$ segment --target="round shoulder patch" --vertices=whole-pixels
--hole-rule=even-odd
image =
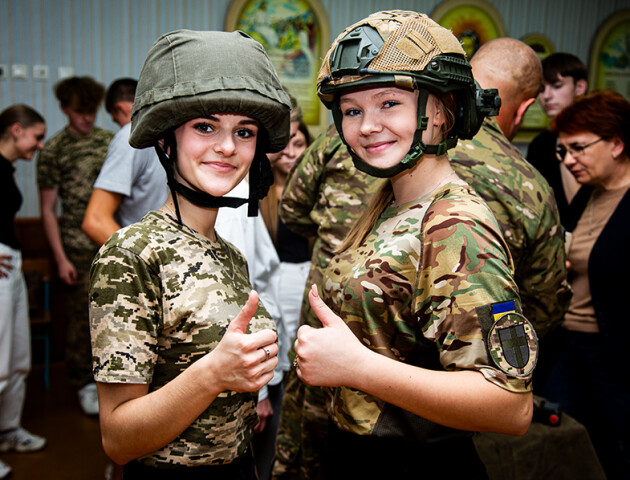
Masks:
[[[530,376],[536,364],[538,353],[538,341],[537,336],[532,325],[524,316],[513,312],[505,314],[496,320],[489,332],[487,342],[490,356],[495,364],[500,370],[509,375],[519,377]]]

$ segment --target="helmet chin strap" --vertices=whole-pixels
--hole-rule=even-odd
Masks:
[[[359,170],[372,176],[380,178],[391,178],[408,169],[412,169],[422,158],[426,154],[440,156],[446,153],[448,149],[453,148],[457,143],[457,138],[450,138],[435,145],[426,145],[422,140],[423,133],[427,128],[429,119],[425,115],[429,92],[425,89],[420,89],[418,99],[418,109],[417,126],[410,149],[402,160],[397,164],[391,167],[385,168],[378,168],[370,165],[360,158],[347,143],[343,135],[342,126],[342,116],[338,102],[335,102],[333,109],[333,117],[338,131],[342,141],[346,145],[355,166]]]
[[[273,174],[266,154],[262,153],[262,148],[257,148],[250,170],[249,199],[222,196],[218,197],[209,194],[198,189],[189,187],[176,180],[174,174],[174,166],[177,161],[177,153],[175,135],[171,131],[165,138],[163,147],[158,144],[155,145],[155,149],[167,176],[167,183],[171,193],[176,211],[178,223],[183,224],[181,217],[177,193],[181,195],[195,205],[206,208],[216,208],[225,207],[236,208],[248,202],[248,216],[256,216],[258,211],[258,201],[266,195],[270,186],[273,182]],[[182,174],[178,172],[188,185],[193,185]],[[170,155],[165,152],[170,151]]]

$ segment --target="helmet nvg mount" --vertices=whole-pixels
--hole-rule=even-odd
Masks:
[[[346,29],[333,43],[324,60],[317,79],[319,97],[332,112],[337,129],[346,145],[342,130],[342,115],[339,105],[339,95],[346,89],[389,86],[419,90],[418,105],[418,122],[410,150],[400,163],[387,169],[378,169],[367,164],[348,147],[356,167],[360,170],[377,177],[391,177],[414,166],[425,153],[441,155],[457,144],[457,138],[470,139],[477,133],[486,115],[498,115],[500,100],[496,89],[482,90],[473,78],[470,64],[466,60],[464,51],[456,37],[452,33],[423,14],[407,11],[394,10],[375,13]],[[427,127],[426,106],[429,93],[437,95],[451,94],[456,104],[455,123],[447,138],[437,145],[426,145],[422,140],[422,133]]]
[[[259,199],[264,197],[273,181],[273,174],[266,154],[282,150],[289,140],[290,128],[290,98],[283,88],[273,66],[261,44],[240,31],[230,32],[178,30],[164,35],[157,40],[149,51],[140,75],[132,112],[132,122],[129,143],[136,148],[155,147],[166,174],[179,218],[179,210],[176,192],[198,205],[206,207],[236,207],[248,201],[240,198],[216,197],[188,187],[175,180],[173,173],[173,160],[177,154],[173,130],[194,118],[205,118],[218,113],[235,113],[249,116],[257,120],[260,126],[256,153],[250,169],[249,215],[256,215]],[[164,150],[170,150],[169,156]]]

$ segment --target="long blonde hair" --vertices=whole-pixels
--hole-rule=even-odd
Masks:
[[[384,210],[393,200],[393,191],[391,182],[388,181],[378,190],[357,222],[354,223],[346,237],[335,251],[337,253],[360,246],[368,235],[373,229],[381,214]],[[455,114],[456,104],[454,98],[451,94],[440,96],[436,96],[441,105],[441,109],[444,114],[444,121],[436,137],[431,140],[435,143],[447,137],[455,123]]]

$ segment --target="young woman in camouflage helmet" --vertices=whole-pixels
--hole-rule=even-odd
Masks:
[[[133,109],[130,142],[135,148],[155,147],[167,174],[170,193],[162,209],[147,214],[142,221],[119,231],[102,247],[94,261],[91,274],[90,311],[95,376],[98,386],[103,444],[108,455],[117,463],[126,464],[123,478],[251,478],[252,454],[248,447],[257,418],[255,408],[256,392],[272,378],[278,349],[273,321],[250,288],[244,256],[215,233],[214,226],[219,206],[238,206],[244,202],[224,197],[250,172],[250,202],[254,207],[269,186],[270,168],[265,154],[283,149],[289,138],[290,102],[262,46],[243,33],[179,31],[164,35],[151,47],[141,73]]]
[[[490,209],[450,167],[447,151],[461,137],[470,138],[477,132],[486,113],[491,113],[499,103],[496,92],[478,90],[460,44],[451,33],[420,13],[396,11],[376,13],[345,30],[335,41],[325,59],[317,82],[320,97],[332,110],[335,123],[359,170],[389,180],[348,236],[326,271],[321,298],[314,285],[309,302],[325,328],[300,327],[296,344],[298,374],[307,384],[333,387],[328,407],[331,422],[329,437],[330,470],[325,478],[422,478],[434,474],[439,478],[488,478],[471,440],[474,430],[523,435],[532,417],[531,375],[536,359],[537,341],[532,327],[522,314],[508,249]]]

